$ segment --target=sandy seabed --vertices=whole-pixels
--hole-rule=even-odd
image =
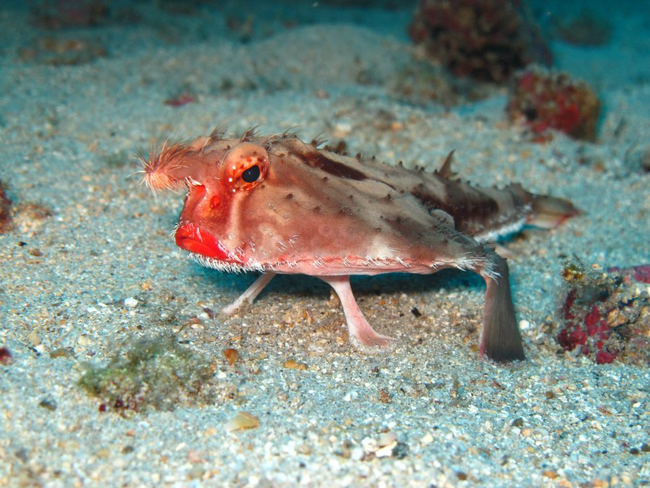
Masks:
[[[646,264],[650,255],[650,175],[641,169],[641,156],[650,150],[649,25],[638,12],[622,10],[611,17],[619,27],[607,47],[586,49],[553,43],[558,66],[594,85],[605,105],[597,144],[578,142],[559,134],[539,145],[504,119],[505,91],[495,91],[487,100],[446,108],[436,102],[416,103],[396,97],[392,85],[411,58],[411,47],[402,29],[410,15],[397,12],[401,27],[393,32],[337,22],[278,28],[248,42],[212,34],[185,42],[161,41],[155,22],[101,32],[117,53],[75,66],[52,66],[24,54],[38,37],[22,8],[0,10],[0,175],[15,206],[14,229],[0,236],[0,344],[11,352],[13,363],[0,367],[0,486],[640,486],[650,483],[650,411],[649,369],[619,363],[598,366],[585,357],[562,353],[547,332],[561,300],[563,259],[572,256],[603,267]],[[137,157],[167,138],[188,139],[207,133],[224,119],[235,134],[254,124],[270,134],[298,127],[300,136],[345,140],[349,152],[374,155],[388,163],[436,169],[450,149],[456,149],[455,169],[462,178],[483,185],[503,185],[515,180],[531,191],[568,198],[585,213],[550,232],[529,230],[509,244],[513,292],[528,360],[505,368],[479,359],[476,350],[484,295],[482,280],[448,271],[428,278],[406,276],[359,278],[353,282],[362,309],[377,330],[401,339],[391,354],[364,355],[349,345],[342,312],[325,285],[309,277],[278,277],[249,309],[228,319],[216,313],[252,283],[253,276],[219,274],[188,261],[169,236],[184,200],[178,193],[152,195],[139,181]],[[78,387],[86,363],[104,366],[115,352],[139,339],[171,335],[214,369],[211,396],[180,395],[172,410],[102,412],[101,401]],[[255,429],[231,431],[227,428],[238,412],[248,412],[260,421]],[[195,101],[176,108],[164,102],[190,92]]]

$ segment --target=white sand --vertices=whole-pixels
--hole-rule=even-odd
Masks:
[[[204,18],[205,37],[178,44],[159,42],[153,20],[145,27],[103,28],[116,53],[82,66],[54,67],[19,61],[16,50],[38,36],[21,9],[5,9],[0,15],[0,151],[0,175],[17,205],[34,202],[51,209],[53,216],[37,223],[19,212],[14,231],[0,236],[0,345],[10,349],[14,363],[0,368],[0,486],[603,486],[650,484],[650,452],[630,453],[650,441],[649,370],[615,363],[598,367],[585,358],[558,354],[544,324],[553,319],[560,297],[562,256],[577,256],[585,263],[606,267],[646,264],[650,255],[650,175],[639,168],[640,153],[650,150],[650,65],[647,61],[649,18],[625,9],[615,16],[617,32],[608,48],[583,50],[554,44],[559,66],[584,78],[598,89],[606,105],[598,145],[578,142],[557,134],[549,144],[534,144],[504,121],[505,94],[446,112],[439,105],[414,105],[392,98],[384,86],[409,59],[410,47],[403,30],[409,12],[398,11],[392,37],[383,29],[344,25],[307,25],[287,30],[269,13],[270,37],[241,45],[229,32],[213,32]],[[354,281],[360,304],[378,330],[402,339],[390,355],[364,356],[347,344],[342,312],[325,286],[308,277],[279,277],[248,311],[229,319],[205,313],[228,304],[252,282],[253,276],[230,276],[203,269],[185,259],[169,237],[184,199],[176,193],[153,196],[138,183],[136,153],[167,137],[188,138],[205,134],[226,118],[234,132],[257,123],[265,133],[297,127],[306,139],[320,134],[347,142],[350,153],[376,154],[380,159],[435,168],[450,149],[456,149],[456,172],[481,186],[518,181],[530,190],[569,198],[586,213],[552,232],[532,231],[510,244],[513,291],[529,360],[506,368],[480,360],[472,346],[477,343],[484,291],[480,279],[446,272],[432,278],[384,277]],[[151,411],[126,417],[98,411],[99,402],[78,388],[82,362],[105,363],[120,344],[170,331],[177,332],[185,345],[215,363],[218,397],[211,405],[187,405],[170,412]],[[258,429],[228,433],[224,425],[240,410],[259,416]],[[187,91],[197,95],[198,102],[173,109],[162,102]],[[373,455],[387,432],[397,435],[398,446],[385,457]],[[376,121],[389,114],[403,128],[385,131]],[[229,367],[223,349],[237,348],[243,361]],[[362,18],[369,27],[387,16],[380,11]],[[308,365],[308,370],[285,369],[288,358]],[[50,352],[70,347],[73,356],[51,358]],[[322,17],[336,22],[336,9]]]

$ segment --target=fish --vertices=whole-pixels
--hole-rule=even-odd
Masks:
[[[395,273],[431,274],[446,268],[474,271],[485,280],[486,288],[479,352],[482,357],[501,363],[526,359],[513,305],[507,260],[496,252],[495,240],[531,225],[551,230],[580,212],[568,200],[530,193],[515,183],[502,188],[478,187],[461,180],[451,169],[454,152],[450,152],[439,169],[430,171],[386,164],[374,158],[354,157],[329,150],[318,140],[304,142],[293,132],[263,136],[251,128],[238,136],[229,136],[221,126],[207,136],[201,136],[188,143],[166,144],[143,159],[143,181],[153,190],[187,190],[187,194],[174,234],[176,244],[202,265],[224,272],[260,272],[260,276],[239,298],[222,310],[228,315],[253,302],[276,274],[301,274],[318,277],[331,286],[340,299],[352,344],[368,351],[390,349],[397,340],[374,331],[358,305],[350,285],[350,276]]]

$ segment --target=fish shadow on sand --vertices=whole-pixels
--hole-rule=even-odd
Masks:
[[[476,293],[478,305],[482,301],[485,290],[485,282],[478,274],[452,269],[444,269],[433,275],[419,275],[404,273],[395,273],[373,276],[355,275],[351,281],[355,292],[361,298],[371,299],[380,296],[398,296],[402,293],[411,296],[442,291],[452,294],[461,289]],[[306,297],[313,298],[315,302],[329,299],[331,290],[330,286],[318,278],[306,275],[278,275],[267,287],[255,302],[259,305],[267,301],[277,303],[279,297],[301,299]],[[260,274],[250,273],[236,275],[216,272],[196,265],[196,272],[201,276],[206,294],[211,296],[219,293],[228,292],[237,297],[250,286]],[[432,297],[432,301],[437,299]]]

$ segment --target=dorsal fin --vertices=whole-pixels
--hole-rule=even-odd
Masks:
[[[211,142],[215,142],[220,140],[223,139],[227,131],[227,125],[225,121],[221,122],[214,128],[209,137],[209,141]]]
[[[322,132],[313,138],[310,143],[313,146],[317,148],[322,145],[324,145],[327,141],[325,136]]]
[[[455,150],[452,150],[447,156],[444,161],[438,173],[441,177],[447,179],[453,176],[454,174],[451,169],[451,165],[453,161],[453,157]]]
[[[254,138],[256,134],[258,126],[257,125],[253,125],[244,130],[244,131],[239,138],[240,143],[241,142],[247,142]]]

